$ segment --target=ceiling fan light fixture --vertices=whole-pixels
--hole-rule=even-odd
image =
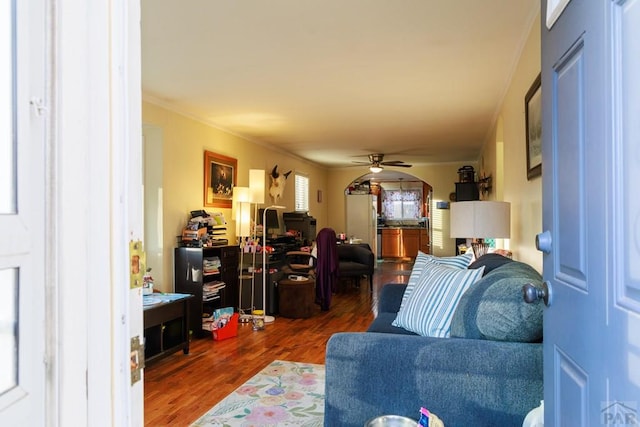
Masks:
[[[371,166],[370,167],[370,172],[374,173],[378,173],[382,171],[383,169],[384,168],[378,165],[373,165]]]

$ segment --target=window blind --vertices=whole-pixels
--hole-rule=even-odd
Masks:
[[[309,212],[309,179],[307,176],[296,173],[295,176],[295,212]]]

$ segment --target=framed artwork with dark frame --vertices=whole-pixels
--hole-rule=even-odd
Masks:
[[[542,175],[542,117],[541,82],[541,75],[539,74],[528,91],[525,97],[526,144],[527,172],[527,181]]]
[[[233,187],[236,185],[237,173],[237,160],[233,158],[217,154],[209,151],[204,151],[204,207],[211,207],[232,208]]]

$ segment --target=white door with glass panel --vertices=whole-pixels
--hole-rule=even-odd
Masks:
[[[44,425],[44,398],[45,364],[44,356],[45,328],[44,284],[45,278],[44,224],[45,220],[45,124],[44,30],[43,7],[40,1],[9,0],[0,2],[0,110],[0,425],[14,426],[27,426]]]

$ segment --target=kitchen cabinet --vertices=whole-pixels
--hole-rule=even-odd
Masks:
[[[402,229],[402,247],[403,251],[401,257],[407,257],[414,258],[417,256],[420,245],[420,229],[415,228],[411,229]]]
[[[383,258],[390,258],[401,257],[401,230],[396,228],[391,229],[382,229],[382,234],[381,238],[382,242],[382,252],[381,254]]]
[[[384,228],[382,231],[382,257],[395,258],[415,258],[420,250],[429,254],[429,246],[428,233],[426,229],[414,228]]]

